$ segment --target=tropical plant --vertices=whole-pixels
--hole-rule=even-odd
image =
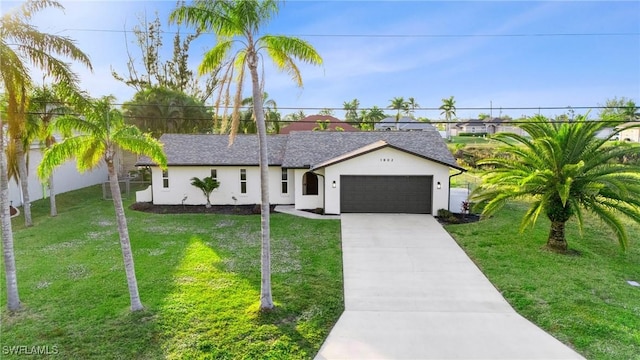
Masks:
[[[211,206],[210,196],[212,192],[220,186],[220,183],[216,180],[209,176],[202,179],[195,177],[191,178],[191,185],[198,188],[202,191],[206,198],[206,208],[210,208]]]
[[[72,71],[69,63],[57,58],[56,55],[77,61],[91,68],[89,59],[74,43],[71,38],[39,32],[35,26],[30,24],[32,16],[38,11],[48,7],[64,9],[57,1],[28,1],[24,3],[15,11],[9,11],[2,15],[0,30],[0,71],[5,92],[8,97],[7,119],[8,127],[8,134],[10,138],[9,147],[15,147],[12,152],[16,155],[21,189],[23,198],[23,211],[25,219],[25,226],[32,226],[30,199],[28,188],[26,158],[26,150],[24,145],[26,114],[28,103],[28,91],[32,84],[27,64],[32,64],[43,70],[57,82],[71,84],[76,84],[78,80],[76,74]]]
[[[162,87],[147,87],[136,93],[132,100],[125,102],[123,106],[125,121],[130,124],[134,125],[143,131],[152,134],[156,139],[165,133],[200,133],[211,132],[213,125],[211,115],[203,102],[180,91]]]
[[[452,118],[456,115],[456,110],[454,96],[450,96],[449,98],[442,98],[442,105],[438,108],[443,111],[440,114],[445,116],[446,126],[446,138],[449,139],[451,138],[451,134],[450,130]]]
[[[391,104],[387,107],[391,109],[397,110],[396,118],[395,123],[396,121],[396,130],[399,130],[399,123],[400,115],[401,111],[406,111],[408,108],[408,104],[404,99],[403,97],[395,97],[389,101]]]
[[[26,227],[32,225],[27,179],[25,152],[23,141],[28,100],[27,92],[32,83],[28,65],[33,65],[47,73],[57,83],[77,84],[77,76],[72,71],[68,62],[55,58],[60,56],[77,61],[91,69],[89,58],[67,37],[42,33],[31,23],[31,18],[39,11],[48,7],[63,9],[61,4],[53,0],[39,1],[24,2],[16,10],[3,12],[0,22],[0,78],[7,101],[5,120],[0,118],[0,127],[4,136],[4,120],[8,125],[8,133],[11,146],[15,146],[15,151],[19,164],[19,173],[23,195],[23,209]],[[20,308],[13,250],[13,236],[10,224],[7,167],[4,142],[0,147],[0,154],[2,190],[0,194],[3,248],[8,297],[7,304],[9,310],[14,311]]]
[[[540,214],[545,214],[552,223],[546,246],[550,249],[561,252],[566,252],[565,223],[575,216],[581,229],[583,220],[583,210],[592,212],[612,229],[623,250],[628,244],[628,236],[619,216],[625,216],[640,224],[640,166],[614,163],[613,160],[629,152],[631,148],[608,146],[606,142],[622,130],[616,130],[604,140],[596,136],[599,131],[611,123],[587,120],[586,116],[577,116],[573,123],[558,123],[541,116],[536,116],[519,125],[531,138],[511,133],[498,133],[494,138],[504,144],[502,150],[513,157],[498,157],[482,161],[482,165],[493,167],[483,177],[483,183],[473,192],[473,200],[484,204],[483,215],[490,215],[511,199],[532,199],[531,205],[521,223],[521,231],[534,224]],[[617,124],[623,123],[618,119]]]
[[[623,97],[619,98],[615,97],[612,99],[607,99],[607,100],[600,113],[600,119],[603,120],[611,119],[613,117],[618,117],[625,120],[629,121],[633,121],[635,119],[640,119],[640,113],[638,113],[638,108],[633,100]]]
[[[362,121],[360,124],[360,130],[373,130],[376,123],[387,117],[383,110],[376,106],[371,107],[373,108],[367,109],[362,109],[360,115]]]
[[[213,31],[217,37],[217,44],[205,54],[199,69],[201,74],[209,73],[226,63],[221,80],[222,84],[216,104],[217,111],[221,103],[227,104],[231,103],[230,90],[232,83],[236,85],[233,103],[232,124],[230,138],[231,144],[237,132],[245,73],[247,69],[251,79],[254,110],[258,132],[259,160],[261,184],[261,207],[262,241],[260,310],[266,310],[274,308],[271,287],[271,274],[269,204],[269,184],[267,136],[262,96],[264,84],[259,79],[258,68],[264,53],[272,59],[277,68],[288,73],[298,86],[302,86],[302,77],[294,60],[298,60],[312,64],[322,64],[322,58],[311,45],[302,39],[280,35],[261,35],[260,31],[278,11],[278,2],[271,0],[260,1],[254,0],[233,0],[226,1],[196,0],[192,5],[179,7],[172,12],[170,20],[180,23],[186,23],[195,27],[200,31]],[[237,44],[241,47],[236,50],[232,47]]]
[[[407,101],[407,106],[406,113],[409,115],[413,116],[414,114],[416,109],[420,107],[420,106],[415,99],[416,98],[410,97],[409,97]]]
[[[330,126],[331,120],[327,119],[328,120],[317,120],[316,123],[317,125],[311,130],[314,131],[328,131]]]
[[[41,163],[38,168],[38,175],[43,179],[48,178],[56,167],[75,157],[78,170],[82,172],[93,169],[103,164],[107,166],[111,193],[113,200],[131,304],[131,311],[137,311],[143,309],[139,294],[128,229],[116,169],[117,154],[119,149],[148,156],[162,168],[166,168],[166,157],[160,143],[149,135],[141,133],[137,127],[125,124],[121,111],[112,108],[114,97],[104,97],[98,100],[93,100],[86,108],[81,117],[70,115],[61,116],[54,120],[54,128],[64,133],[73,132],[77,134],[55,144],[45,152]]]
[[[280,127],[281,116],[278,110],[276,101],[272,99],[269,99],[268,93],[264,92],[263,97],[263,105],[265,116],[265,121],[267,124],[267,131],[275,134],[279,133]],[[241,117],[239,126],[242,133],[248,134],[253,133],[257,133],[257,130],[253,108],[253,97],[249,97],[242,100],[242,106],[247,108],[247,110],[241,112]]]
[[[345,118],[346,122],[353,126],[359,126],[362,119],[358,117],[358,113],[359,101],[358,99],[354,99],[351,101],[346,101],[342,104],[345,111]]]

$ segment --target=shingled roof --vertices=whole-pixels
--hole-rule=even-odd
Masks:
[[[235,139],[233,145],[229,146],[229,135],[177,134],[163,134],[159,140],[164,146],[164,150],[167,157],[168,165],[193,166],[201,166],[222,165],[226,166],[241,165],[258,165],[259,161],[258,135],[238,135]],[[269,165],[281,165],[283,154],[287,139],[287,135],[269,135],[268,140]],[[139,166],[157,165],[147,157],[141,157],[137,164]]]
[[[434,131],[404,132],[293,132],[288,135],[268,135],[269,164],[286,168],[310,168],[381,141],[394,148],[456,168],[460,168],[438,132]],[[232,146],[228,146],[228,135],[205,135],[165,134],[159,140],[163,144],[169,165],[188,166],[253,166],[258,165],[258,139],[256,135],[238,135]],[[149,158],[141,158],[137,165],[142,166],[155,165]]]

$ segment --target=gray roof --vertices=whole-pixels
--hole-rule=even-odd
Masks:
[[[173,134],[163,134],[159,140],[164,146],[164,150],[167,157],[168,165],[198,166],[203,165],[255,165],[259,164],[258,143],[258,135],[238,135],[235,139],[233,145],[229,146],[229,135]],[[268,135],[268,152],[270,165],[280,165],[283,157],[287,135]],[[141,157],[137,164],[139,166],[156,165],[149,158]]]
[[[430,123],[418,121],[410,117],[403,116],[399,119],[398,124],[399,130],[407,131],[411,130],[415,131],[416,130],[422,131],[435,130],[435,128]],[[374,124],[374,130],[386,130],[390,129],[395,130],[396,126],[396,120],[395,116],[391,117],[388,117]]]
[[[290,168],[309,168],[320,164],[383,140],[391,147],[456,168],[460,168],[438,132],[434,131],[398,132],[315,132],[309,131],[293,132],[288,135],[268,135],[269,164]],[[258,140],[256,135],[238,135],[232,146],[228,147],[228,135],[201,135],[165,134],[159,140],[163,143],[169,165],[195,166],[258,165]],[[155,165],[148,158],[140,158],[138,166]]]

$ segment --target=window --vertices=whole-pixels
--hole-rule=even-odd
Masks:
[[[246,179],[247,179],[246,173],[246,169],[240,169],[240,189],[242,194],[246,194],[247,192],[247,183]]]
[[[211,169],[210,174],[210,176],[212,179],[217,181],[217,170],[215,169]]]
[[[169,188],[169,179],[168,170],[163,170],[162,172],[163,188]]]
[[[282,176],[281,181],[282,179],[281,188],[281,193],[284,194],[288,194],[288,170],[286,169],[282,169]]]
[[[316,174],[309,172],[308,172],[303,175],[303,195],[318,195],[318,178]]]

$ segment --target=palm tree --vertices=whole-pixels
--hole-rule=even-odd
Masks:
[[[9,127],[9,137],[15,142],[16,152],[20,163],[19,169],[23,192],[23,208],[26,226],[32,226],[28,189],[26,185],[27,176],[26,171],[25,153],[22,141],[27,102],[27,92],[32,83],[28,64],[33,65],[53,77],[54,81],[60,83],[73,84],[77,83],[77,76],[71,71],[70,64],[55,57],[59,55],[78,61],[91,69],[89,58],[76,47],[70,38],[39,32],[36,27],[30,24],[32,16],[39,11],[48,7],[64,9],[58,2],[51,0],[45,1],[27,1],[14,11],[5,12],[0,19],[0,81],[3,86],[3,91],[7,97],[6,120]],[[1,144],[0,176],[1,188],[0,195],[3,248],[8,297],[7,301],[8,309],[14,311],[20,308],[13,250],[13,236],[10,224],[8,189],[7,165],[4,144]],[[0,119],[0,129],[4,126],[5,119]]]
[[[361,130],[373,130],[376,123],[387,117],[383,110],[376,106],[371,107],[373,108],[367,109],[362,109],[360,116],[362,120],[360,127]]]
[[[191,178],[191,185],[198,188],[202,191],[205,196],[207,201],[206,208],[211,208],[210,195],[215,189],[219,187],[220,183],[211,177],[206,177],[202,179],[195,177]]]
[[[420,107],[420,106],[415,99],[416,98],[410,97],[409,96],[407,103],[407,108],[412,117],[416,109]]]
[[[596,135],[604,127],[622,124],[625,120],[617,120],[614,124],[587,120],[585,116],[581,116],[571,123],[558,123],[541,116],[537,116],[519,125],[531,138],[509,133],[498,133],[495,138],[504,144],[503,150],[511,156],[484,160],[481,164],[490,166],[492,170],[483,175],[483,182],[473,194],[473,200],[486,204],[482,214],[492,214],[509,199],[534,199],[521,224],[521,230],[535,223],[540,214],[545,214],[552,223],[546,247],[561,252],[566,252],[565,223],[575,215],[582,228],[583,210],[591,211],[613,230],[622,248],[626,247],[629,238],[618,216],[624,215],[640,224],[640,166],[614,163],[613,159],[636,152],[631,148],[610,146],[606,143],[622,130],[615,131],[605,139],[598,139]]]
[[[76,75],[71,71],[70,64],[54,57],[58,55],[78,61],[91,69],[89,58],[78,48],[70,38],[39,32],[30,22],[33,15],[40,10],[49,7],[64,9],[57,1],[48,0],[46,1],[28,1],[15,11],[8,12],[2,16],[0,31],[0,70],[6,93],[9,98],[9,108],[7,113],[8,133],[10,138],[11,146],[15,147],[15,153],[23,200],[23,210],[25,218],[25,226],[32,226],[31,214],[24,141],[26,109],[28,102],[28,96],[27,92],[32,83],[26,63],[32,64],[41,69],[59,83],[76,84],[78,80]]]
[[[391,109],[397,110],[396,119],[396,130],[399,130],[399,124],[398,124],[400,117],[400,113],[401,111],[405,111],[408,107],[407,102],[405,101],[403,97],[395,97],[389,101],[392,103],[387,107]]]
[[[138,289],[126,218],[124,211],[115,163],[118,151],[120,149],[147,156],[154,160],[162,168],[166,168],[166,157],[160,143],[148,134],[142,134],[137,127],[125,124],[121,112],[112,108],[113,97],[104,97],[101,99],[92,101],[83,114],[83,118],[70,115],[61,116],[54,121],[54,128],[62,132],[74,132],[78,134],[55,144],[49,149],[45,153],[41,163],[38,168],[38,175],[43,179],[48,178],[56,167],[75,157],[78,169],[82,172],[93,169],[103,164],[107,166],[111,191],[114,205],[129,292],[132,312],[143,309],[139,294]]]
[[[362,120],[358,118],[358,112],[357,112],[359,105],[359,100],[356,98],[351,101],[346,101],[342,104],[345,111],[345,119],[348,124],[355,126],[359,126],[360,120]]]
[[[253,103],[259,139],[259,159],[261,182],[261,226],[262,230],[261,287],[260,309],[265,310],[274,308],[271,289],[270,248],[268,151],[265,118],[262,98],[263,94],[263,83],[259,80],[258,66],[264,52],[272,59],[277,68],[288,73],[298,86],[302,86],[302,79],[295,60],[318,65],[322,63],[321,57],[311,45],[302,39],[280,35],[261,35],[259,32],[278,11],[278,2],[273,0],[229,0],[225,1],[197,0],[190,6],[180,6],[172,12],[170,20],[195,26],[199,31],[212,31],[216,33],[218,40],[215,46],[206,53],[199,69],[201,75],[213,71],[221,65],[226,64],[226,68],[222,72],[220,89],[216,109],[218,109],[221,101],[225,104],[230,103],[230,87],[233,82],[236,86],[234,98],[230,139],[231,144],[237,132],[245,72],[248,69],[251,78]],[[239,44],[240,48],[234,52],[234,44]]]
[[[73,108],[82,109],[86,102],[87,95],[72,87],[67,86],[64,84],[56,84],[52,86],[45,85],[34,88],[29,96],[30,100],[29,105],[29,114],[27,118],[25,135],[24,140],[25,145],[31,144],[34,140],[39,140],[43,152],[50,147],[57,141],[53,134],[51,125],[56,116],[73,113]],[[56,197],[54,185],[53,176],[50,176],[47,180],[47,185],[49,189],[50,209],[50,216],[55,217],[57,213]],[[12,165],[10,163],[9,168],[11,172]]]
[[[446,124],[446,138],[450,140],[450,124],[451,120],[456,114],[456,110],[454,96],[450,96],[449,98],[442,99],[443,104],[438,108],[443,111],[440,114],[445,116]]]

